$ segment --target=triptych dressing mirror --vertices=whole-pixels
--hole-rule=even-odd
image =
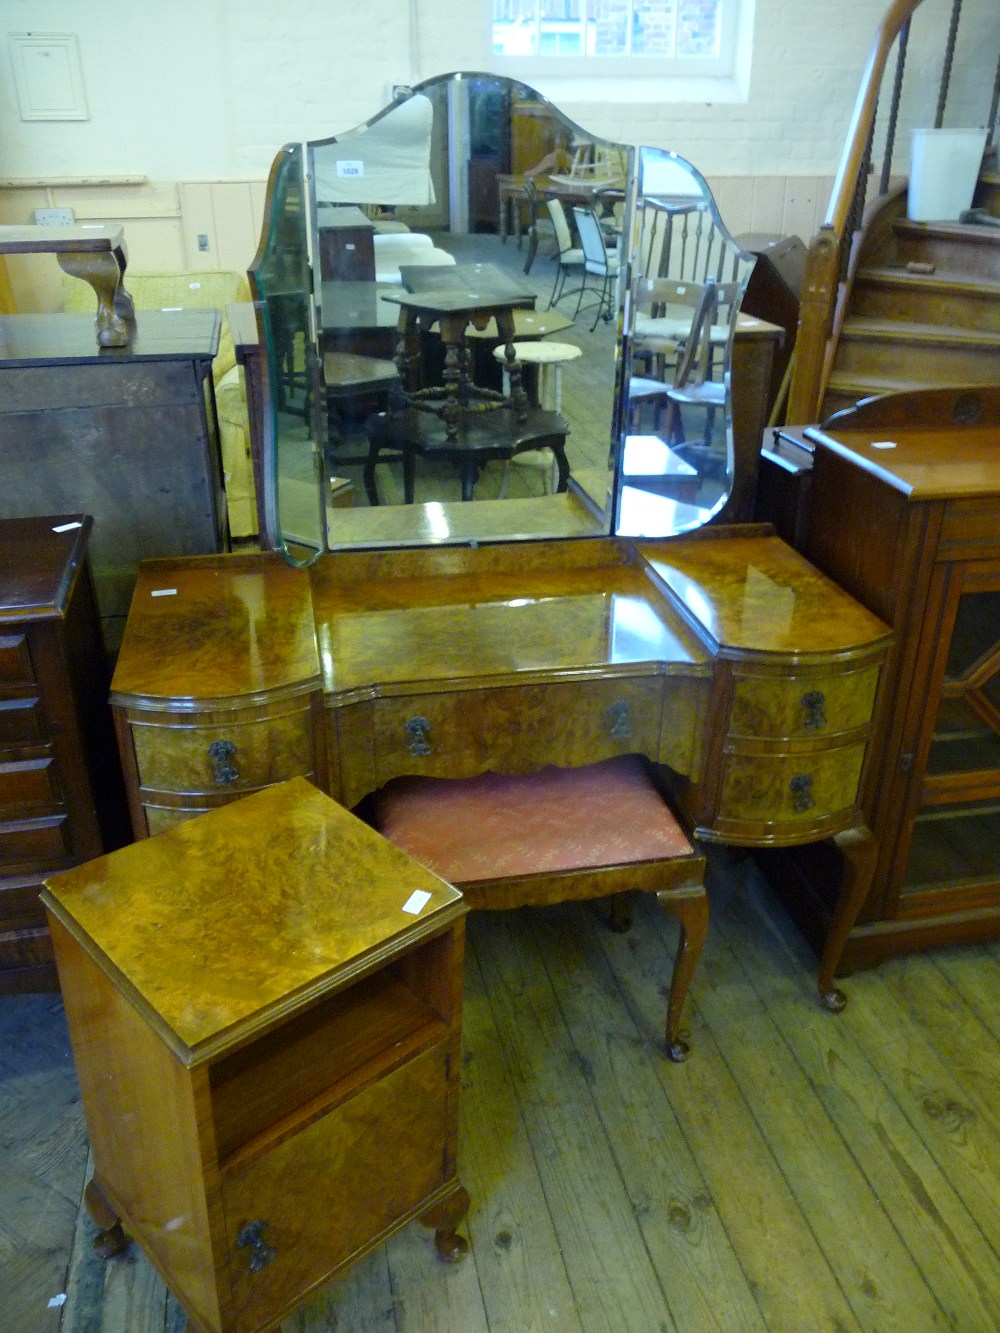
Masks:
[[[487,75],[453,73],[405,90],[369,123],[329,139],[285,146],[272,166],[261,245],[251,271],[268,384],[264,457],[266,540],[294,563],[308,563],[326,549],[598,535],[661,536],[693,529],[723,514],[734,478],[730,369],[740,298],[754,260],[730,239],[702,176],[673,152],[615,144],[586,133],[524,84]]]

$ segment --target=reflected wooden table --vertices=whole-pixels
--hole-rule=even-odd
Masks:
[[[559,413],[528,407],[520,417],[510,405],[493,412],[467,414],[459,423],[455,434],[448,435],[446,424],[435,416],[412,409],[386,413],[370,418],[365,427],[369,442],[369,451],[364,470],[364,483],[370,506],[379,506],[375,470],[383,452],[403,456],[404,502],[412,504],[415,498],[415,461],[417,457],[454,463],[460,470],[463,501],[471,501],[480,470],[489,461],[508,461],[520,453],[543,449],[552,450],[557,471],[557,492],[565,492],[570,473],[564,447],[569,426]]]

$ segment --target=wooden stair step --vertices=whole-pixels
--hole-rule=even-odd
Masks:
[[[967,349],[1000,350],[1000,333],[985,329],[967,329],[946,325],[849,316],[844,323],[841,336],[842,340],[877,342],[889,342],[911,346],[924,346],[929,345]]]
[[[899,218],[894,222],[893,230],[897,237],[917,239],[939,238],[947,240],[958,240],[974,245],[1000,246],[1000,229],[987,225],[965,224],[957,222],[922,222],[912,221],[906,218]]]
[[[1000,299],[1000,281],[969,274],[963,271],[936,266],[934,273],[910,272],[905,266],[885,265],[881,266],[870,266],[859,269],[855,278],[855,284],[879,285],[899,290],[916,290],[936,294],[944,287],[968,296],[988,300]]]
[[[933,263],[937,268],[963,272],[970,278],[981,278],[991,281],[1000,280],[1000,227],[951,223],[921,223],[898,217],[893,223],[888,261],[904,266],[908,262]]]
[[[950,326],[968,330],[992,331],[1000,328],[1000,282],[957,274],[939,268],[934,274],[913,274],[897,266],[875,266],[859,269],[853,287],[851,301],[851,317],[921,325]]]

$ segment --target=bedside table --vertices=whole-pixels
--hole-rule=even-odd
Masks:
[[[124,1249],[126,1230],[153,1261],[199,1333],[254,1333],[273,1329],[315,1289],[415,1216],[432,1228],[442,1258],[460,1259],[468,1247],[455,1231],[469,1204],[455,1173],[465,904],[460,895],[301,778],[297,777],[47,880],[42,896],[48,914],[95,1167],[85,1200],[102,1233],[95,1244],[106,1256]]]

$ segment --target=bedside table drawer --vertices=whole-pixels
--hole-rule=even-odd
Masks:
[[[656,756],[658,750],[662,688],[660,678],[632,678],[620,680],[582,681],[380,699],[375,709],[375,746],[377,786],[398,775],[419,773],[454,777],[469,776],[486,770],[525,771],[548,764],[579,765],[634,751]]]
[[[864,741],[855,744],[808,752],[780,753],[770,756],[732,752],[725,756],[722,786],[715,828],[723,832],[738,824],[784,825],[793,835],[796,826],[820,823],[855,806],[865,751]]]
[[[237,1330],[258,1329],[267,1313],[281,1311],[298,1293],[307,1290],[372,1239],[397,1224],[445,1183],[445,1130],[448,1098],[447,1041],[443,1041],[358,1093],[247,1166],[222,1172],[222,1197]],[[317,1217],[322,1219],[323,1244],[317,1244]]]
[[[879,675],[879,666],[873,665],[860,670],[836,673],[825,676],[778,677],[735,673],[735,687],[728,732],[732,737],[747,737],[801,739],[828,736],[865,726],[870,722]]]
[[[184,727],[131,721],[131,728],[140,782],[143,790],[179,793],[207,793],[246,792],[296,776],[308,776],[313,773],[314,763],[310,713],[307,708],[268,718],[237,716],[222,722]]]

